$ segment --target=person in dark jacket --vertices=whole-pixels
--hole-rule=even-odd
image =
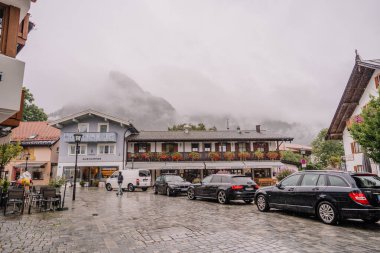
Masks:
[[[118,190],[117,195],[123,195],[122,188],[122,184],[124,179],[121,171],[119,171],[118,180],[119,189]]]

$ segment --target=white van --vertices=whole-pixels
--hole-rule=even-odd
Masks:
[[[126,170],[119,170],[121,171],[123,176],[123,180],[122,189],[125,190],[131,191],[131,192],[135,190],[135,188],[140,188],[143,190],[141,191],[146,191],[151,185],[151,175],[149,170],[143,169],[128,169]],[[118,179],[119,171],[115,171],[106,181],[106,188],[108,191],[112,191],[114,189],[118,189]]]

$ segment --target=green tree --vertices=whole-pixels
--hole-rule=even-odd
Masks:
[[[370,101],[367,105],[362,111],[361,115],[354,121],[350,129],[350,133],[353,138],[364,150],[368,157],[372,158],[376,163],[380,163],[380,89],[378,97],[372,97]]]
[[[191,124],[182,123],[184,124],[179,124],[171,126],[173,127],[168,127],[168,131],[184,131],[186,125],[188,126],[190,130],[195,131],[207,131],[205,124],[201,123],[199,123],[196,125],[189,123]],[[212,130],[215,131],[217,130],[215,126],[212,127],[207,130]]]
[[[34,104],[34,100],[35,100],[32,93],[31,93],[29,89],[24,87],[25,94],[24,98],[24,102],[23,115],[22,121],[46,121],[48,118],[47,114],[44,112],[43,108],[41,108]]]
[[[312,143],[312,152],[316,159],[315,160],[316,166],[320,168],[324,168],[328,166],[337,166],[337,164],[340,164],[341,156],[345,155],[342,142],[337,140],[326,140],[325,137],[329,129],[322,129]],[[339,162],[336,161],[337,156],[339,158]],[[336,157],[333,160],[332,157]]]
[[[4,171],[5,166],[14,158],[18,156],[22,151],[24,149],[18,144],[20,143],[15,144],[9,143],[4,144],[0,145],[0,176],[1,176],[3,171]]]
[[[300,154],[295,153],[291,151],[281,151],[281,159],[287,161],[300,163],[302,158],[304,157]],[[307,159],[306,156],[304,159],[308,160]]]

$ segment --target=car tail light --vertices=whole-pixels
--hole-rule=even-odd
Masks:
[[[254,185],[254,189],[259,189],[259,186],[258,185]]]
[[[361,192],[350,192],[349,195],[352,200],[357,203],[364,205],[369,205],[369,203],[365,195]]]
[[[139,185],[139,179],[136,179],[136,185]]]
[[[243,186],[241,185],[232,185],[231,189],[234,190],[242,190],[243,188]]]

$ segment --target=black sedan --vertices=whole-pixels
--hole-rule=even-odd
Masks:
[[[255,192],[258,188],[255,182],[250,178],[242,175],[220,174],[215,174],[207,177],[203,179],[201,183],[197,184],[192,184],[187,191],[188,197],[191,201],[197,198],[202,198],[217,199],[219,203],[224,204],[229,203],[230,200],[242,200],[248,204],[253,202]]]
[[[338,171],[306,171],[293,174],[283,180],[274,186],[262,188],[256,192],[255,201],[259,211],[265,212],[272,208],[283,209],[306,213],[312,215],[316,215],[323,222],[327,224],[336,224],[339,220],[351,218],[361,219],[369,223],[375,223],[380,220],[380,179],[377,175],[366,173],[353,173]]]
[[[157,177],[156,181],[153,187],[153,190],[155,194],[161,193],[162,194],[166,194],[167,196],[178,195],[176,194],[186,193],[191,183],[187,181],[178,175],[162,175],[158,177]]]

